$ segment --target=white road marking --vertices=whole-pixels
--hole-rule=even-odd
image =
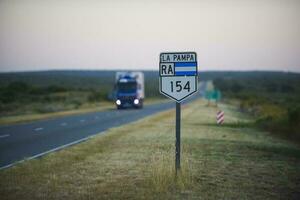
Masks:
[[[61,123],[61,126],[66,126],[68,124],[64,122],[65,123]]]
[[[44,129],[45,128],[40,127],[38,128],[33,129],[36,131],[40,131]]]
[[[95,116],[95,119],[99,119],[99,117],[97,116]]]
[[[97,133],[92,135],[75,141],[61,146],[55,148],[42,153],[37,154],[28,158],[15,162],[4,166],[0,167],[0,170],[11,167],[17,164],[21,163],[25,161],[34,159],[45,155],[51,153],[65,148],[79,143],[83,142],[92,138],[96,135],[100,133]]]
[[[3,138],[11,136],[8,134],[4,134],[6,135],[0,135],[0,138]]]
[[[87,120],[83,119],[81,120],[79,121],[81,122],[85,122]]]

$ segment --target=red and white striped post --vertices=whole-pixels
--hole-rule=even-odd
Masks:
[[[216,121],[217,119],[217,124],[223,124],[224,120],[224,112],[220,110],[217,112]]]

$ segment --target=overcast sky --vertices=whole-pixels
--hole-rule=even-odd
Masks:
[[[61,69],[158,69],[159,53],[167,51],[197,51],[199,70],[263,70],[300,71],[300,0],[180,0],[100,0],[94,1],[80,0],[0,0],[0,71],[15,71]]]

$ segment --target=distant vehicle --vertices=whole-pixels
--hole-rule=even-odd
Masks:
[[[118,110],[119,109],[125,108],[127,107],[142,108],[145,95],[144,94],[144,74],[141,72],[116,72],[115,84],[116,100],[115,102]]]

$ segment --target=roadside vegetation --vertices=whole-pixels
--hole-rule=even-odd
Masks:
[[[110,108],[114,108],[113,95],[115,71],[46,71],[42,72],[31,72],[9,73],[4,73],[0,74],[0,124],[14,123],[54,117],[83,112],[94,111]],[[145,82],[146,104],[163,99],[159,94],[158,89],[158,78],[155,73],[145,71]]]
[[[239,107],[240,111],[250,114],[256,119],[255,124],[256,126],[281,136],[287,138],[300,142],[300,74],[290,73],[284,73],[266,72],[262,73],[256,72],[258,73],[248,73],[247,75],[242,73],[233,73],[223,77],[215,77],[214,82],[214,86],[222,91],[223,96],[227,102],[235,102]]]
[[[105,109],[114,108],[114,104],[112,100],[114,83],[115,71],[77,71],[50,71],[36,72],[0,73],[0,124],[6,124],[19,122],[23,122],[84,112],[97,111]],[[201,81],[213,80],[213,83],[216,89],[220,89],[224,98],[226,103],[235,103],[241,111],[249,114],[256,118],[255,126],[290,139],[300,141],[300,74],[293,73],[273,72],[200,72],[199,77]],[[159,93],[158,82],[158,71],[144,71],[145,75],[145,83],[146,103],[159,101],[166,98]]]
[[[218,104],[226,114],[225,124],[221,126],[216,125],[215,118],[218,107],[208,106],[205,100],[198,100],[191,104],[182,106],[182,161],[181,171],[176,180],[174,170],[175,110],[166,111],[161,113],[124,126],[113,128],[83,143],[45,156],[41,158],[24,162],[13,167],[0,171],[0,193],[1,199],[106,199],[265,199],[300,199],[300,149],[297,145],[281,139],[247,125],[252,123],[255,119],[242,113],[233,105]]]

